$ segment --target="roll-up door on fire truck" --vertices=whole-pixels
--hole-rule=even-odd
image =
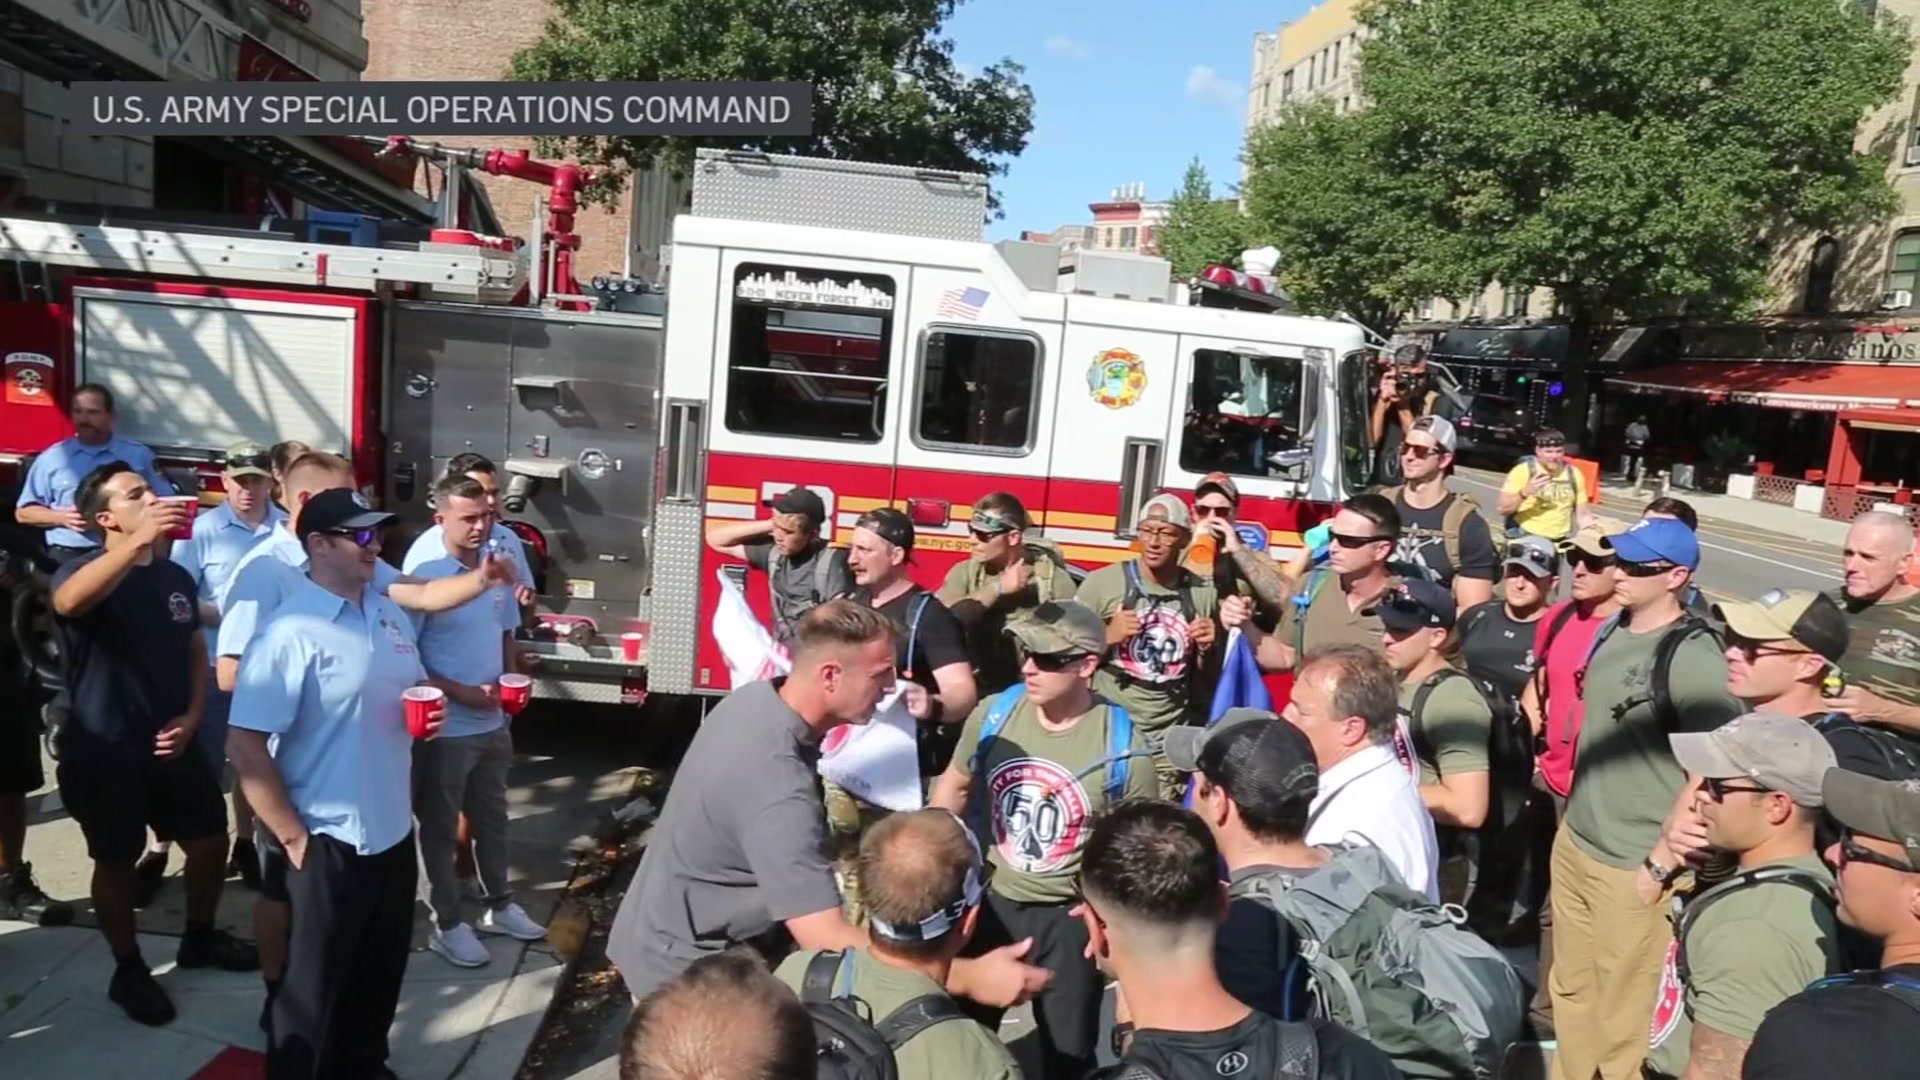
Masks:
[[[269,445],[288,438],[341,453],[351,451],[361,312],[357,306],[216,295],[183,295],[153,291],[85,287],[72,290],[77,378],[105,385],[116,395],[119,433],[162,449],[218,450],[243,439]]]

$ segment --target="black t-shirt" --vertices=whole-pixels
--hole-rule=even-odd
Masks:
[[[1533,646],[1539,619],[1523,622],[1512,617],[1501,600],[1488,601],[1467,610],[1460,618],[1461,646],[1468,674],[1509,690],[1517,700],[1535,665]]]
[[[90,751],[151,756],[153,737],[163,726],[185,713],[191,703],[194,666],[191,645],[198,628],[198,591],[191,573],[170,560],[158,559],[147,565],[134,567],[120,583],[93,607],[73,620],[55,615],[54,624],[62,646],[65,684],[71,697],[71,720],[63,730],[63,752],[84,753]],[[52,578],[55,592],[75,573],[105,553],[95,549],[63,565]]]
[[[1742,1080],[1829,1080],[1835,1078],[1911,1076],[1920,1065],[1920,1010],[1883,988],[1867,985],[1842,985],[1804,991],[1780,1003],[1767,1013],[1756,1033],[1743,1063]],[[1900,965],[1884,972],[1920,984],[1920,965]]]
[[[1238,898],[1230,902],[1227,916],[1216,937],[1215,962],[1220,981],[1230,994],[1245,1004],[1276,1019],[1293,1019],[1288,1010],[1288,966],[1300,949],[1296,933],[1269,907],[1252,899]],[[1246,866],[1230,874],[1233,881],[1260,874],[1304,875],[1313,871],[1268,865]],[[1294,1011],[1304,1011],[1305,971],[1299,971],[1293,997]]]
[[[1109,1080],[1130,1080],[1144,1074],[1128,1070],[1141,1066],[1163,1080],[1216,1080],[1224,1076],[1263,1080],[1281,1075],[1282,1022],[1257,1011],[1231,1027],[1209,1032],[1178,1032],[1140,1028],[1122,1064],[1097,1074]],[[1401,1074],[1382,1051],[1345,1029],[1323,1020],[1305,1021],[1312,1028],[1318,1050],[1319,1066],[1317,1076],[1326,1080],[1400,1080]]]
[[[1401,537],[1396,547],[1395,558],[1401,561],[1420,563],[1433,573],[1441,584],[1450,586],[1455,574],[1472,579],[1491,581],[1496,577],[1498,555],[1484,516],[1478,512],[1468,515],[1461,524],[1459,539],[1460,567],[1453,566],[1445,542],[1443,528],[1447,510],[1459,495],[1450,493],[1433,508],[1418,509],[1408,506],[1403,493],[1394,501],[1402,523]]]
[[[963,629],[947,607],[931,593],[917,585],[896,598],[877,606],[877,610],[891,618],[900,629],[896,655],[897,675],[937,693],[938,687],[933,671],[953,664],[970,665]],[[920,614],[915,628],[915,612]]]

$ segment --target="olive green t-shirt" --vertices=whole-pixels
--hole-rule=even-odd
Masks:
[[[978,688],[984,696],[1020,681],[1020,655],[1016,645],[1003,631],[1009,619],[1020,613],[1030,611],[1046,601],[1073,598],[1077,585],[1062,565],[1045,555],[1032,559],[1032,574],[1027,587],[1011,597],[999,597],[976,619],[965,619],[968,655],[974,666]],[[989,570],[979,560],[969,557],[952,567],[936,597],[950,608],[979,592],[998,585],[999,572]]]
[[[1035,706],[1024,698],[1007,717],[976,770],[976,754],[985,717],[994,699],[981,702],[963,725],[952,765],[972,776],[968,820],[980,833],[983,849],[995,867],[991,890],[1019,902],[1052,903],[1075,899],[1080,854],[1095,815],[1107,806],[1108,773],[1110,704],[1096,699],[1095,707],[1064,732],[1044,729]],[[1126,762],[1126,797],[1156,797],[1159,788],[1151,759],[1141,756]],[[1149,750],[1136,723],[1127,752],[1145,755]]]
[[[1671,625],[1645,633],[1632,633],[1625,625],[1615,626],[1593,654],[1582,679],[1583,720],[1576,745],[1574,775],[1565,818],[1573,840],[1587,855],[1619,869],[1637,869],[1659,838],[1663,823],[1686,778],[1667,741],[1672,731],[1709,732],[1746,711],[1742,703],[1728,693],[1726,659],[1709,636],[1688,637],[1672,658],[1668,691],[1676,713],[1673,729],[1662,729],[1654,714],[1650,687],[1656,642]]]
[[[1662,1074],[1677,1077],[1686,1073],[1694,1022],[1703,1023],[1718,1033],[1751,1041],[1766,1013],[1782,1001],[1804,990],[1808,984],[1839,969],[1841,961],[1833,904],[1818,899],[1797,884],[1777,882],[1748,886],[1719,897],[1700,914],[1688,932],[1687,955],[1690,978],[1683,989],[1676,972],[1677,942],[1669,948],[1651,1025],[1648,1064]],[[1834,877],[1814,853],[1767,864],[1792,866],[1813,872],[1831,888]]]
[[[1177,590],[1164,589],[1141,566],[1139,595],[1133,607],[1140,620],[1140,632],[1110,648],[1096,676],[1094,687],[1102,695],[1128,708],[1138,728],[1155,732],[1185,720],[1200,667],[1198,652]],[[1092,572],[1080,585],[1076,598],[1106,619],[1119,611],[1128,594],[1126,563],[1117,563]],[[1213,583],[1182,569],[1196,618],[1218,619],[1219,597]]]
[[[1489,744],[1493,714],[1483,697],[1467,677],[1443,677],[1428,694],[1418,718],[1411,714],[1421,680],[1402,684],[1399,697],[1401,716],[1412,739],[1420,773],[1418,782],[1423,785],[1437,784],[1443,776],[1490,771]]]
[[[1285,605],[1275,633],[1296,651],[1296,668],[1308,649],[1337,645],[1355,645],[1381,650],[1382,623],[1377,614],[1377,601],[1370,601],[1355,609],[1349,607],[1347,596],[1340,587],[1338,576],[1328,570],[1310,574],[1302,581],[1302,589],[1311,592],[1306,601],[1304,637],[1300,635],[1301,595]],[[1381,591],[1382,597],[1395,586],[1391,583]]]
[[[985,1080],[1019,1080],[1022,1071],[997,1035],[973,1020],[958,1017],[927,1028],[905,1042],[894,1054],[900,1080],[941,1080],[948,1077],[979,1077]],[[851,964],[851,981],[847,992],[866,1006],[861,1014],[875,1024],[909,1001],[930,994],[946,994],[945,989],[926,975],[886,965],[859,949],[852,949],[842,963]],[[777,968],[775,976],[798,993],[802,991],[806,970],[818,950],[806,950],[789,955]],[[836,993],[842,983],[836,978]]]
[[[1847,613],[1850,631],[1849,646],[1839,665],[1846,681],[1883,697],[1909,705],[1920,705],[1920,595],[1902,601],[1861,606],[1845,597],[1843,589],[1831,594]]]

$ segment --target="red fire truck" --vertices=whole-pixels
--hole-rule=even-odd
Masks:
[[[690,210],[674,219],[666,285],[629,294],[618,310],[582,310],[580,290],[528,300],[527,269],[545,264],[543,247],[456,234],[437,244],[366,246],[0,218],[0,277],[16,277],[21,295],[0,305],[0,356],[6,357],[0,452],[15,467],[68,431],[60,404],[76,381],[103,382],[119,396],[120,432],[153,445],[164,463],[199,475],[217,499],[217,449],[237,440],[299,440],[351,456],[364,489],[408,523],[387,548],[392,560],[430,519],[425,493],[451,456],[477,450],[502,465],[504,516],[528,543],[539,579],[540,613],[522,636],[544,656],[539,695],[602,702],[727,690],[729,674],[709,631],[722,573],[747,572],[703,544],[709,523],[764,515],[763,500],[796,484],[819,491],[842,544],[860,512],[891,504],[907,511],[920,531],[915,572],[931,588],[968,549],[968,506],[989,491],[1013,491],[1073,564],[1088,570],[1129,556],[1134,510],[1159,490],[1189,491],[1209,471],[1233,473],[1244,495],[1242,515],[1281,557],[1366,479],[1370,350],[1355,324],[1274,313],[1275,295],[1228,279],[1173,283],[1164,261],[985,240],[986,178],[895,167],[703,150],[696,163]],[[645,633],[640,661],[623,659],[621,634]],[[764,588],[744,591],[766,618]]]

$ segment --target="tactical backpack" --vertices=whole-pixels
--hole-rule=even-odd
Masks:
[[[863,1013],[861,1002],[851,994],[852,963],[846,953],[822,951],[808,962],[803,978],[801,998],[813,1022],[818,1048],[818,1075],[821,1080],[899,1080],[895,1053],[912,1038],[942,1022],[970,1019],[952,998],[943,993],[930,993],[908,1001],[883,1018],[874,1019]]]
[[[1312,1014],[1341,1025],[1383,1050],[1407,1078],[1493,1080],[1510,1045],[1520,1036],[1526,995],[1518,974],[1494,947],[1461,925],[1465,913],[1437,905],[1401,881],[1378,850],[1366,846],[1336,845],[1328,864],[1304,877],[1278,873],[1245,876],[1231,885],[1230,897],[1251,899],[1273,910],[1300,937],[1300,953],[1277,958],[1292,987],[1300,965],[1305,967]]]
[[[1870,755],[1878,759],[1887,779],[1920,779],[1920,760],[1916,759],[1914,745],[1900,736],[1883,728],[1859,722],[1846,714],[1829,711],[1808,720],[1831,744],[1837,737],[1862,744]]]
[[[1320,1061],[1317,1037],[1312,1027],[1304,1023],[1275,1020],[1280,1026],[1279,1058],[1271,1075],[1272,1080],[1316,1080],[1320,1075]],[[1144,1063],[1123,1061],[1119,1064],[1098,1070],[1089,1076],[1087,1080],[1165,1080],[1158,1071]],[[1215,1062],[1211,1067],[1218,1073],[1223,1066]],[[1249,1077],[1248,1080],[1269,1080],[1265,1077]]]
[[[1808,991],[1844,986],[1868,986],[1884,991],[1920,1014],[1920,981],[1903,974],[1878,970],[1864,970],[1831,975],[1809,984]]]
[[[1579,528],[1578,507],[1587,501],[1584,476],[1569,462],[1562,467],[1568,471],[1573,494],[1573,505],[1569,512],[1569,533],[1564,537],[1548,539],[1571,539]],[[1517,514],[1507,514],[1503,523],[1509,538],[1516,538],[1526,533],[1518,523]],[[1545,471],[1534,455],[1525,455],[1520,462],[1528,467],[1528,481]]]
[[[1712,625],[1689,614],[1683,614],[1680,618],[1663,629],[1655,647],[1648,694],[1656,723],[1660,730],[1668,732],[1678,731],[1679,718],[1670,693],[1671,672],[1675,656],[1686,640],[1696,637],[1706,637],[1718,651],[1724,647],[1723,636]],[[1620,615],[1616,614],[1603,623],[1593,640],[1582,667],[1589,670],[1594,656],[1610,635],[1622,625]],[[1628,698],[1618,710],[1622,714],[1641,703],[1639,698]],[[1584,701],[1585,681],[1583,677],[1581,697]]]
[[[1535,763],[1533,731],[1514,696],[1503,688],[1456,668],[1446,667],[1428,677],[1417,687],[1408,711],[1408,729],[1417,751],[1432,752],[1422,722],[1425,705],[1430,694],[1449,678],[1465,679],[1492,714],[1487,746],[1490,774],[1490,793],[1495,801],[1487,820],[1489,825],[1510,824],[1527,798]]]
[[[1690,931],[1707,909],[1730,894],[1773,883],[1790,885],[1804,890],[1831,911],[1835,902],[1832,884],[1810,870],[1795,866],[1774,865],[1741,871],[1687,899],[1676,897],[1673,902],[1676,913],[1674,926],[1675,944],[1674,969],[1682,991],[1692,986],[1687,954],[1687,938]]]
[[[798,616],[790,619],[783,609],[783,597],[774,585],[776,578],[788,565],[788,557],[775,545],[768,553],[767,584],[776,635],[779,640],[791,639]],[[809,609],[835,597],[828,596],[828,579],[831,572],[835,548],[824,542],[813,558],[812,589]]]
[[[1458,576],[1462,565],[1461,556],[1461,533],[1467,521],[1480,511],[1478,504],[1469,494],[1455,492],[1443,514],[1441,531],[1445,553],[1454,576]],[[1395,485],[1381,490],[1379,494],[1400,506],[1405,485]],[[1420,567],[1425,572],[1422,576],[1437,582],[1437,576],[1422,563]]]
[[[1018,683],[990,699],[969,768],[977,801],[974,815],[976,832],[983,838],[992,838],[990,810],[986,805],[984,776],[980,775],[986,763],[990,747],[1025,695],[1024,683]],[[1118,802],[1125,796],[1129,780],[1134,726],[1130,714],[1117,703],[1097,698],[1108,706],[1108,721],[1106,734],[1107,754],[1092,766],[1075,775],[1076,780],[1103,766],[1106,772],[1103,788],[1108,806]]]

